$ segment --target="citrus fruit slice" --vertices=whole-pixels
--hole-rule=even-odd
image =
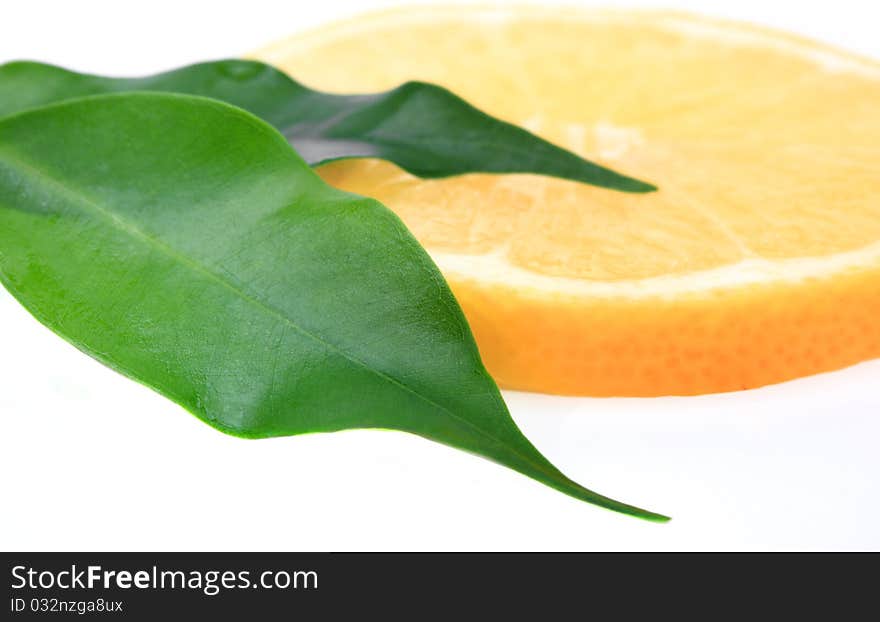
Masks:
[[[334,186],[377,198],[398,213],[443,270],[468,317],[488,369],[503,387],[564,394],[648,396],[740,390],[846,366],[880,354],[880,64],[791,36],[740,24],[671,13],[461,7],[413,8],[361,17],[282,41],[255,54],[313,87],[341,92],[372,92],[415,78],[440,83],[486,111],[527,128],[590,159],[660,186],[650,195],[623,194],[556,179],[524,175],[471,175],[440,180],[420,180],[380,160],[338,161],[319,170]]]

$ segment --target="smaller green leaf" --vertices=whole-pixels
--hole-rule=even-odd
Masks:
[[[588,161],[521,128],[485,114],[441,86],[411,81],[387,92],[365,95],[341,95],[319,92],[303,86],[270,65],[250,60],[225,60],[197,64],[143,78],[111,78],[78,73],[43,63],[20,61],[0,65],[0,116],[68,99],[91,95],[131,91],[160,91],[196,95],[222,100],[253,113],[277,128],[312,167],[338,159],[368,157],[386,159],[418,177],[439,178],[468,173],[529,173],[557,177],[626,192],[651,192],[656,187]]]

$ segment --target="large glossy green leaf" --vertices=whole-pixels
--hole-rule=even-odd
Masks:
[[[313,165],[344,158],[372,157],[390,160],[415,175],[431,178],[478,172],[499,173],[532,173],[558,177],[623,191],[648,192],[656,188],[585,160],[518,127],[490,117],[441,87],[412,81],[390,91],[371,95],[337,95],[310,90],[271,66],[256,61],[226,60],[187,66],[177,70],[143,78],[110,78],[72,72],[55,66],[23,61],[0,65],[0,116],[76,97],[124,91],[163,91],[199,95],[222,100],[252,112],[280,130],[305,160]]]
[[[358,428],[388,428],[406,431],[483,455],[574,497],[618,511],[656,520],[665,518],[595,494],[565,477],[530,444],[511,419],[496,386],[485,370],[465,320],[442,275],[398,218],[376,201],[345,193],[325,185],[274,129],[248,113],[215,100],[178,95],[138,93],[85,98],[7,117],[0,122],[0,281],[38,319],[85,352],[126,375],[157,390],[219,430],[250,438]]]

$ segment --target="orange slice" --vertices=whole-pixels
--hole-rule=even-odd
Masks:
[[[657,184],[661,190],[649,195],[627,195],[560,180],[526,175],[472,175],[440,180],[419,180],[384,162],[367,160],[334,163],[319,170],[329,184],[377,198],[399,214],[437,262],[463,306],[489,370],[503,387],[564,394],[647,396],[714,392],[746,389],[845,366],[880,355],[880,64],[808,41],[742,24],[668,13],[590,11],[579,9],[457,7],[402,9],[350,20],[272,45],[256,54],[311,86],[340,93],[385,90],[411,78],[439,82],[485,110],[610,167]]]

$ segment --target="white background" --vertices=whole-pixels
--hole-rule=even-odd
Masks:
[[[633,399],[580,399],[506,393],[513,416],[539,448],[573,478],[601,492],[674,516],[668,526],[646,523],[579,503],[492,463],[415,437],[391,432],[364,431],[253,441],[225,437],[152,392],[107,370],[44,329],[0,289],[0,549],[129,550],[339,550],[880,549],[880,386],[880,360],[834,373],[749,392],[693,398]],[[136,75],[199,60],[238,55],[294,31],[387,2],[217,2],[50,2],[30,0],[5,4],[0,29],[0,63],[15,58],[41,59],[85,71]],[[637,4],[685,8],[777,26],[880,58],[875,2],[668,2]]]

